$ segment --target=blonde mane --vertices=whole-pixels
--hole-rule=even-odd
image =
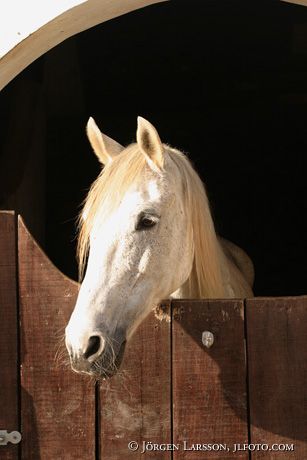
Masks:
[[[217,239],[204,186],[201,180],[186,156],[178,150],[165,146],[165,150],[172,163],[179,171],[182,182],[185,208],[191,239],[194,249],[194,258],[192,270],[188,279],[181,288],[183,296],[189,298],[225,298],[225,290],[223,286],[221,269],[222,263],[222,252]],[[95,219],[102,221],[108,217],[112,210],[118,207],[123,196],[136,181],[141,180],[148,169],[148,165],[145,156],[139,149],[137,144],[131,144],[110,163],[106,165],[90,189],[79,218],[79,235],[77,252],[79,264],[79,275],[82,280],[88,252],[90,235]]]

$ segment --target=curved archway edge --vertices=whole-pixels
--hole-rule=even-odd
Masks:
[[[11,80],[36,59],[66,39],[76,34],[106,21],[127,13],[153,4],[163,2],[168,0],[65,0],[60,7],[52,0],[41,2],[30,0],[23,2],[19,0],[11,0],[9,8],[7,2],[0,16],[0,71],[0,90],[4,88]]]
[[[307,0],[281,0],[287,3],[291,3],[304,6],[307,6]]]

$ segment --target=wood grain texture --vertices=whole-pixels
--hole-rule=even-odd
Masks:
[[[19,430],[18,409],[18,386],[19,382],[17,365],[18,361],[17,338],[17,303],[16,294],[17,290],[16,277],[16,253],[15,249],[16,241],[15,216],[13,212],[0,211],[0,373],[1,396],[0,423],[0,430],[5,430],[10,431]],[[18,446],[10,444],[6,446],[0,446],[0,456],[1,460],[14,460],[18,458]]]
[[[248,459],[248,452],[232,453],[234,444],[248,442],[247,415],[246,376],[244,337],[244,309],[243,302],[238,300],[213,300],[207,301],[180,300],[172,302],[173,316],[173,442],[180,445],[180,450],[174,452],[174,459]],[[193,443],[206,444],[226,444],[230,451],[184,451],[184,440],[190,448]],[[202,331],[209,331],[213,333],[215,340],[213,345],[209,350],[202,345]]]
[[[171,459],[171,451],[153,451],[141,454],[143,441],[150,441],[154,443],[171,443],[171,416],[170,357],[171,353],[170,344],[170,323],[164,320],[160,321],[152,313],[141,325],[129,343],[125,354],[120,373],[108,381],[101,384],[100,399],[100,447],[101,459],[116,460],[138,460],[146,458],[163,460]],[[129,451],[128,446],[129,441],[137,441],[140,447],[137,451]],[[169,304],[165,304],[164,308],[169,310]]]
[[[23,439],[22,444],[22,460],[43,460],[66,459],[93,460],[95,456],[95,394],[92,382],[73,373],[69,366],[65,367],[55,356],[60,343],[63,347],[64,330],[75,302],[78,289],[78,284],[67,278],[54,267],[29,234],[21,220],[19,220],[19,277],[20,299],[21,341],[21,380],[22,384],[21,405],[21,418]]]
[[[274,452],[262,451],[252,452],[252,460],[264,458],[268,460],[282,459],[303,460],[307,458],[307,344],[306,340],[307,320],[307,296],[288,298],[258,298],[247,300],[246,312],[247,316],[247,338],[249,377],[251,439],[252,443],[264,443],[270,446],[275,443],[294,444],[294,452]]]

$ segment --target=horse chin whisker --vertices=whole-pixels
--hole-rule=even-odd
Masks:
[[[57,346],[54,357],[54,362],[57,368],[58,367],[66,367],[70,365],[70,361],[68,356],[64,341],[63,338],[63,336]]]
[[[115,342],[120,343],[115,339],[111,340],[107,335],[106,338],[106,342],[108,346],[108,352],[107,356],[108,358],[107,369],[110,369],[112,372],[113,373],[117,372],[116,360],[116,356],[113,344]]]
[[[98,380],[103,379],[101,378],[107,377],[107,370],[101,365],[103,364],[99,362],[95,362],[93,367],[97,372],[94,373],[93,376],[95,378]]]

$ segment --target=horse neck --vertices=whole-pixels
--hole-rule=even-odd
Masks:
[[[232,298],[236,297],[243,298],[253,296],[253,294],[250,286],[238,268],[234,267],[232,262],[228,258],[224,251],[222,246],[219,241],[217,241],[219,248],[219,256],[223,287],[224,292],[222,294],[213,295],[209,296],[200,294],[200,289],[195,271],[195,263],[193,263],[192,269],[188,278],[171,296],[172,298],[183,299],[187,299],[194,298],[192,299],[209,298]]]
[[[184,194],[183,198],[186,210],[187,220],[187,224],[190,228],[189,232],[191,245],[194,247],[194,256],[191,271],[186,281],[173,295],[180,298],[220,298],[225,297],[224,279],[227,268],[227,263],[222,249],[218,241],[211,214],[207,195],[203,183],[198,175],[185,157],[174,155],[172,158],[177,165],[184,185]]]
[[[198,277],[196,271],[195,259],[194,259],[191,272],[188,278],[172,295],[173,298],[182,299],[194,299],[209,298],[228,297],[225,292],[225,285],[224,281],[228,276],[228,272],[227,265],[223,263],[225,261],[221,260],[221,267],[220,267],[222,274],[222,286],[219,286],[216,292],[207,292],[204,290],[204,286],[200,286]],[[220,258],[223,259],[223,257]]]
[[[217,267],[221,274],[222,280],[222,292],[221,288],[215,293],[208,293],[204,292],[204,288],[199,285],[199,280],[197,276],[196,269],[195,258],[194,258],[191,271],[188,278],[176,291],[172,293],[171,298],[186,299],[192,298],[196,299],[205,298],[232,297],[232,290],[230,284],[230,278],[229,267],[227,261],[227,259],[219,242],[216,237],[216,242],[218,254],[218,260],[219,266]]]

